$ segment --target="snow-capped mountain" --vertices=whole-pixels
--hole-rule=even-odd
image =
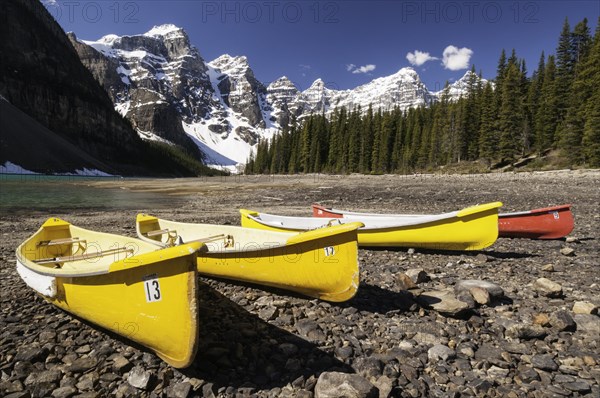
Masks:
[[[130,36],[107,35],[95,41],[78,40],[73,33],[69,36],[82,61],[108,91],[118,111],[130,120],[142,138],[173,142],[188,148],[199,148],[208,164],[231,166],[246,161],[253,148],[261,138],[270,138],[293,118],[299,120],[311,113],[330,113],[342,106],[352,110],[358,107],[365,111],[369,108],[388,110],[397,107],[403,110],[413,107],[427,105],[438,97],[440,93],[430,93],[413,68],[402,68],[395,74],[377,79],[351,90],[340,90],[330,87],[319,78],[307,89],[301,92],[285,75],[265,87],[257,80],[246,57],[223,55],[212,61],[206,63],[196,48],[192,46],[185,30],[170,24],[155,27],[143,34]],[[452,86],[453,97],[458,98],[467,85],[458,85],[466,76]]]
[[[443,89],[437,92],[432,93],[433,96],[439,100],[446,91],[449,100],[453,101],[457,100],[468,93],[470,85],[476,85],[480,84],[483,88],[489,81],[480,77],[475,73],[471,71],[467,71],[464,76],[460,79],[449,85]]]

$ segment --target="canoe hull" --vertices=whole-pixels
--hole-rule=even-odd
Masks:
[[[397,224],[390,227],[359,228],[358,233],[358,240],[359,246],[370,247],[397,247],[420,248],[435,250],[480,250],[493,244],[498,236],[498,209],[502,204],[497,202],[465,209],[445,218],[428,222],[413,222],[409,225],[403,225],[410,217],[414,220],[416,216],[407,216],[404,220],[400,218],[389,217],[390,224]],[[285,226],[279,227],[273,224],[267,224],[257,221],[255,216],[260,214],[244,211],[241,220],[243,226],[260,229],[285,230]],[[335,215],[330,218],[346,222],[351,220],[364,222],[365,226],[374,221],[380,224],[386,218],[382,216],[366,216],[354,215],[349,219]],[[320,213],[320,217],[326,217]]]
[[[539,239],[557,239],[562,238],[571,233],[574,227],[574,221],[571,209],[571,205],[562,205],[553,207],[536,209],[526,212],[500,214],[499,219],[499,233],[500,237]]]
[[[357,228],[362,224],[356,223],[303,233],[269,233],[241,227],[183,223],[168,221],[145,215],[138,215],[137,224],[138,236],[144,240],[164,245],[169,243],[165,237],[155,240],[147,238],[148,231],[169,229],[177,232],[178,236],[185,242],[205,236],[215,236],[224,235],[230,237],[231,246],[226,246],[223,239],[205,243],[207,249],[197,260],[198,273],[211,277],[222,278],[283,289],[327,301],[338,302],[346,301],[354,296],[359,286],[359,273],[357,235]]]
[[[17,249],[17,269],[26,283],[54,305],[104,329],[111,331],[148,348],[169,364],[179,368],[189,366],[195,357],[198,343],[198,318],[196,252],[200,245],[196,244],[146,253],[112,262],[107,273],[85,276],[51,276],[52,269],[44,274],[35,269],[32,263],[35,258],[27,257],[25,252]],[[143,246],[146,244],[135,239],[126,238],[131,245]],[[95,242],[103,250],[102,243],[107,237],[103,236]],[[115,244],[122,244],[118,241],[124,238],[115,235]],[[91,264],[99,259],[87,259]],[[40,290],[40,284],[50,288]],[[90,234],[88,242],[95,238]],[[65,230],[59,234],[64,238]],[[79,229],[77,236],[83,234]],[[27,243],[19,247],[26,248]]]
[[[198,258],[198,272],[204,275],[235,280],[293,291],[304,295],[334,302],[342,302],[354,297],[359,285],[358,247],[356,241],[356,230],[316,240],[287,246],[272,248],[261,248],[243,253],[213,253],[209,252]]]

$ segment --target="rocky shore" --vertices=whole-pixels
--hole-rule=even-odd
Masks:
[[[152,354],[53,307],[28,289],[16,274],[14,249],[50,216],[58,216],[82,227],[135,237],[134,211],[86,209],[3,213],[0,222],[0,396],[15,397],[261,397],[541,397],[600,397],[600,210],[598,192],[600,171],[563,171],[559,172],[456,176],[365,176],[241,177],[175,180],[129,180],[88,183],[100,189],[111,187],[152,192],[168,198],[161,209],[137,209],[179,221],[239,224],[238,207],[283,214],[309,215],[311,202],[351,209],[384,212],[441,212],[495,200],[504,202],[504,212],[572,202],[576,227],[568,239],[549,241],[501,239],[484,251],[457,253],[408,249],[390,250],[360,250],[361,284],[357,296],[345,303],[329,303],[270,289],[201,277],[200,292],[200,346],[195,362],[188,369],[175,370]],[[176,195],[182,206],[169,208],[168,195]]]

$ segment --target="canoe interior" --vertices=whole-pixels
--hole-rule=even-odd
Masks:
[[[187,223],[165,220],[147,215],[137,215],[137,234],[142,239],[166,247],[178,244],[196,241],[204,243],[210,253],[219,253],[236,252],[241,253],[273,248],[285,245],[289,239],[298,233],[291,232],[258,231],[237,226]],[[161,233],[154,232],[159,230]]]
[[[203,244],[195,243],[157,251],[157,246],[136,239],[81,229],[59,219],[49,219],[36,233],[17,248],[17,269],[27,285],[41,294],[46,300],[60,308],[101,327],[147,347],[168,363],[176,367],[187,367],[193,360],[198,346],[197,253]],[[107,255],[97,256],[97,252],[107,252]],[[125,247],[126,251],[109,251]]]
[[[107,273],[112,263],[130,258],[136,255],[157,250],[154,246],[138,239],[86,230],[72,225],[65,221],[55,218],[51,218],[30,238],[19,247],[17,254],[26,266],[37,272],[45,275],[79,277]]]

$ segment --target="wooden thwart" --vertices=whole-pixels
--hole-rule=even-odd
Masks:
[[[205,243],[215,241],[226,237],[226,235],[224,234],[221,234],[212,236],[209,237],[192,240],[186,243],[196,242]]]
[[[71,262],[90,259],[104,257],[110,255],[118,254],[123,253],[133,253],[135,249],[122,247],[122,248],[113,249],[92,253],[70,256],[47,258],[33,261],[36,263],[41,265],[45,264],[49,264]]]
[[[156,230],[147,232],[145,236],[150,237],[167,234],[172,235],[176,235],[176,231],[175,230],[163,229],[161,230]]]
[[[78,238],[79,237],[75,237],[71,238],[67,238],[41,241],[37,243],[37,246],[51,246],[62,245],[78,243],[87,243],[87,240]]]

